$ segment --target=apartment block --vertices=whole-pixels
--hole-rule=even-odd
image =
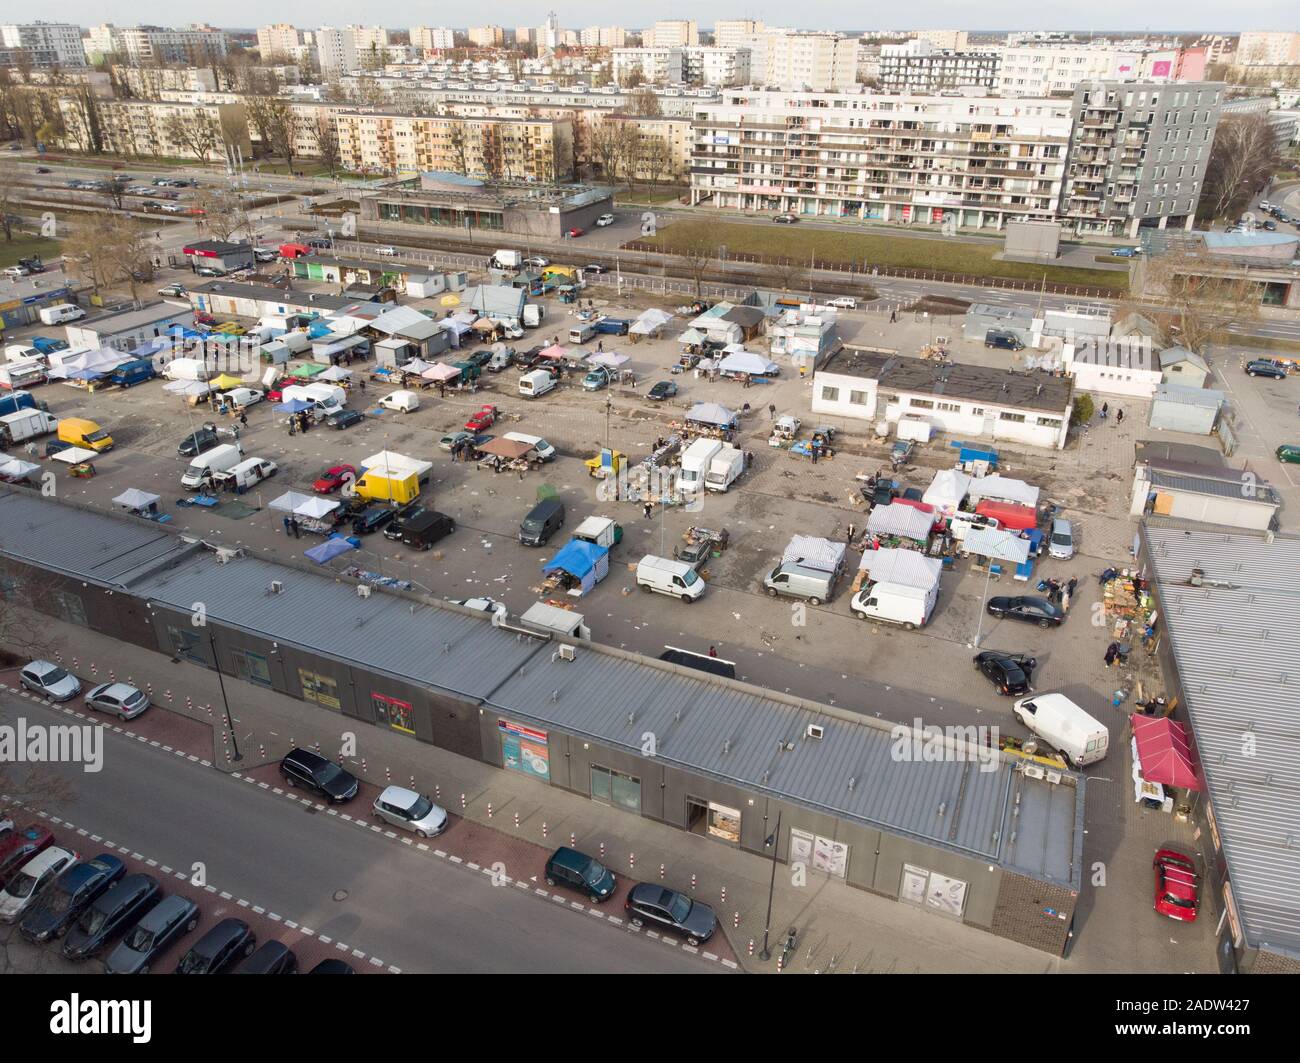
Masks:
[[[111,67],[111,75],[120,90],[125,90],[124,94],[144,99],[159,99],[164,92],[172,91],[187,92],[215,92],[220,88],[211,67],[136,67],[116,64]]]
[[[305,44],[302,31],[289,24],[274,24],[260,27],[257,32],[258,51],[264,60],[274,55],[290,55],[299,46]]]
[[[1072,95],[1080,83],[1100,80],[1164,80],[1197,81],[1203,79],[1208,52],[1204,49],[1180,49],[1119,48],[1103,46],[1044,44],[1003,49],[998,89],[1003,95],[1027,96]]]
[[[626,46],[627,32],[623,27],[615,26],[602,27],[597,25],[582,29],[579,36],[579,43],[585,47],[621,48]]]
[[[360,66],[359,55],[356,47],[354,35],[350,29],[341,29],[329,27],[322,27],[315,32],[315,39],[318,62],[322,73],[329,75],[355,70]]]
[[[79,27],[70,24],[36,22],[32,23],[0,25],[0,45],[6,50],[22,50],[33,67],[85,67],[87,62]]]
[[[1255,32],[1242,32],[1238,42],[1235,59],[1237,65],[1249,67],[1268,67],[1300,64],[1300,32]]]
[[[251,156],[246,109],[241,102],[196,103],[172,101],[126,100],[98,100],[94,111],[103,151],[128,157],[149,158],[177,158],[193,160],[215,161],[224,157],[227,144],[239,148],[247,158]],[[81,101],[60,92],[47,98],[56,102],[61,114],[65,132],[61,139],[62,146],[83,151],[92,150],[92,141],[86,112]]]
[[[908,35],[914,39],[924,41],[936,49],[941,50],[959,51],[967,49],[969,40],[967,31],[945,30],[917,30]]]
[[[490,117],[416,116],[352,111],[339,112],[335,117],[342,166],[353,171],[411,175],[432,171],[443,171],[494,180],[550,182],[568,180],[573,176],[573,128],[569,121],[542,119],[515,119]]]
[[[1191,228],[1221,110],[1224,87],[1223,83],[1169,84],[1150,82],[1102,81],[1078,85],[1072,100],[1073,128],[1060,216],[1079,233],[1137,236],[1141,228]]]
[[[903,222],[940,223],[953,216],[961,227],[999,229],[1009,220],[1054,220],[1060,204],[1072,119],[1071,101],[840,93],[812,93],[751,90],[724,92],[722,102],[696,108],[691,171],[691,202],[721,208]]]
[[[715,20],[713,31],[714,45],[720,47],[741,47],[749,37],[764,32],[766,27],[762,20],[740,19],[728,19],[726,20]]]
[[[90,29],[85,51],[105,56],[116,55],[138,65],[167,63],[176,64],[205,62],[213,58],[226,56],[229,48],[229,37],[223,31],[206,26],[193,26],[183,29],[144,26],[121,28],[108,23]]]
[[[915,40],[902,44],[881,46],[879,78],[884,92],[925,93],[948,92],[960,89],[978,89],[990,93],[995,91],[999,81],[1001,54],[996,51],[954,51],[937,49],[926,40]]]
[[[847,88],[856,84],[858,40],[837,33],[805,32],[783,29],[767,29],[746,39],[744,44],[751,52],[751,83],[788,90],[824,92]]]
[[[478,47],[491,48],[499,48],[504,44],[505,34],[503,27],[495,25],[472,27],[468,29],[467,35],[471,44]]]
[[[638,75],[646,82],[653,84],[676,84],[685,81],[685,50],[681,47],[654,47],[618,48],[612,50],[612,75],[615,82],[620,85],[626,84],[630,78]]]
[[[435,27],[412,27],[409,32],[412,46],[419,50],[447,50],[455,47],[454,32],[451,28]]]
[[[751,54],[748,48],[738,47],[699,46],[683,48],[683,79],[687,84],[711,86],[736,86],[749,84],[751,79]]]
[[[587,112],[584,117],[591,127],[614,122],[636,130],[641,146],[633,176],[640,181],[680,179],[689,170],[694,139],[692,123],[688,118],[648,117],[615,112]],[[652,152],[647,147],[653,141],[661,141],[666,148],[661,167],[656,167],[649,162]],[[599,160],[588,157],[580,160],[584,164],[593,164]],[[626,176],[627,162],[625,158],[622,172]]]
[[[698,26],[696,20],[660,20],[655,23],[653,27],[642,32],[643,45],[651,47],[677,47],[699,45]]]
[[[380,50],[388,49],[390,43],[388,30],[381,26],[360,26],[350,25],[345,28],[351,32],[358,52],[365,52],[373,49]]]

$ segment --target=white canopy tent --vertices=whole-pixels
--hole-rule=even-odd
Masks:
[[[14,481],[27,479],[41,471],[41,465],[5,455],[0,455],[0,478],[9,481]]]
[[[161,496],[133,488],[129,488],[121,494],[112,499],[114,505],[117,505],[129,510],[140,510],[156,504]]]
[[[1019,565],[1028,560],[1029,541],[1020,537],[1018,533],[1004,529],[972,528],[961,542],[963,552],[977,554],[993,560]]]
[[[211,387],[207,382],[187,380],[173,380],[163,385],[163,391],[180,395],[185,398],[200,397],[209,393]]]
[[[314,496],[294,491],[288,491],[269,502],[270,508],[287,512],[296,512],[298,507],[314,499]]]
[[[401,372],[409,374],[424,374],[428,371],[436,368],[438,363],[432,363],[418,357],[410,359],[407,363],[399,367]]]
[[[458,378],[461,374],[461,370],[444,363],[436,363],[421,373],[423,378],[435,381],[444,381]]]
[[[328,382],[341,382],[350,380],[353,375],[352,370],[337,366],[331,366],[323,372],[317,375],[316,380]]]
[[[783,563],[791,563],[820,571],[835,572],[841,564],[846,548],[846,544],[819,537],[794,535],[783,554]]]
[[[736,414],[731,410],[717,403],[707,402],[695,403],[685,418],[690,421],[721,426],[730,426],[736,421]]]
[[[858,569],[866,571],[871,581],[892,583],[927,590],[938,586],[942,569],[942,561],[937,558],[931,558],[915,550],[884,548],[864,551]]]
[[[293,512],[297,515],[315,519],[323,519],[338,509],[341,504],[337,501],[313,496],[308,498],[305,502],[294,508]]]
[[[629,356],[610,351],[608,352],[598,352],[587,357],[587,362],[592,365],[606,366],[613,369],[623,365],[631,360]]]
[[[948,517],[957,511],[968,492],[972,477],[958,469],[945,469],[937,471],[932,481],[923,494],[923,501],[935,507],[936,511]]]
[[[719,371],[726,373],[741,373],[749,375],[763,375],[775,373],[780,369],[776,364],[758,353],[747,351],[742,348],[727,353],[718,366]]]
[[[933,522],[933,514],[911,506],[895,502],[887,506],[877,506],[872,509],[867,522],[867,533],[875,535],[896,535],[922,542],[927,539]]]
[[[995,474],[989,476],[973,479],[968,490],[968,496],[973,505],[985,499],[1016,503],[1037,508],[1040,489],[1023,481]]]
[[[629,332],[638,335],[652,335],[672,319],[673,315],[658,308],[651,308],[642,313],[630,327]]]
[[[52,459],[71,465],[91,460],[98,456],[98,452],[89,449],[76,447],[68,447],[53,454]]]

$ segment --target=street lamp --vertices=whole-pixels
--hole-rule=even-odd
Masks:
[[[607,395],[605,403],[606,421],[606,448],[609,449],[611,445],[610,417],[612,409],[612,397]]]
[[[242,756],[238,749],[237,738],[224,685],[224,680],[218,657],[214,631],[209,627],[209,640],[212,653],[213,664],[218,676],[225,716],[233,750],[231,759],[236,762],[242,761]]]
[[[760,958],[765,962],[771,960],[771,951],[769,947],[769,936],[771,920],[777,862],[777,854],[781,825],[781,813],[779,810],[775,831],[765,839],[764,846],[772,848],[772,865],[767,912],[764,929],[763,942]]]

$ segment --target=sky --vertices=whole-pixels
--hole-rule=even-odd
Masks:
[[[483,4],[479,24],[495,23],[508,28],[542,23],[545,11],[555,9],[563,28],[616,24],[635,29],[661,18],[696,18],[704,28],[715,18],[762,18],[772,25],[833,29],[906,29],[915,28],[1120,30],[1233,32],[1241,30],[1298,29],[1293,0],[1250,0],[1242,7],[1225,5],[1219,0],[1151,0],[1137,5],[1130,0],[1093,0],[1086,4],[1053,0],[984,0],[976,7],[962,3],[915,0],[907,5],[905,21],[889,22],[891,8],[877,15],[838,0],[803,0],[793,16],[788,5],[754,3],[750,0],[721,0],[717,5],[688,0],[651,0],[635,5],[635,17],[605,0],[581,0],[543,5],[513,0]],[[98,23],[178,25],[206,21],[227,28],[253,28],[270,22],[289,22],[303,28],[380,21],[393,29],[416,25],[444,25],[448,7],[427,3],[402,4],[400,20],[395,18],[390,7],[350,0],[165,0],[61,0],[56,9],[41,14],[46,20],[75,22],[85,27]],[[1,0],[0,22],[20,18],[17,0]],[[464,27],[465,7],[455,7],[456,17]]]

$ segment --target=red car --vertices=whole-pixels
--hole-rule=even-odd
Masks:
[[[0,887],[30,859],[50,846],[53,841],[53,833],[45,827],[33,824],[21,830],[10,828],[0,834]]]
[[[495,405],[483,405],[464,425],[465,430],[473,432],[481,432],[494,424],[499,412]]]
[[[346,483],[356,479],[356,470],[353,466],[345,464],[332,467],[324,472],[313,484],[313,490],[323,493],[331,493],[339,489]]]
[[[573,227],[567,230],[568,237],[573,238],[577,238],[584,235],[584,230],[579,227]]]
[[[1154,908],[1156,912],[1176,920],[1190,922],[1195,921],[1199,911],[1199,879],[1193,862],[1188,856],[1171,849],[1157,850],[1153,861],[1154,877]]]

